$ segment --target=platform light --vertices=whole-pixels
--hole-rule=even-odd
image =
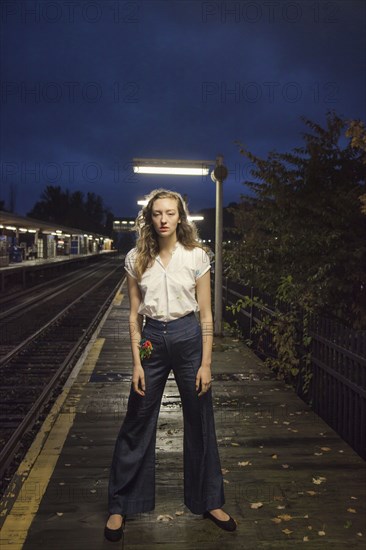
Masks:
[[[0,229],[3,229],[4,227],[1,223],[0,225]]]
[[[25,228],[21,228],[20,226],[19,230],[20,232],[25,233],[27,232],[27,229]]]
[[[134,225],[136,223],[133,221],[129,221],[130,226],[131,225]]]
[[[9,230],[16,231],[16,227],[12,226],[5,226],[5,229]]]
[[[161,159],[133,158],[133,167],[134,173],[147,174],[181,175],[196,176],[207,176],[209,172],[210,168],[214,161],[199,160],[195,161],[190,161],[174,159]]]
[[[57,235],[58,234],[62,234],[62,230],[56,230]]]
[[[38,231],[34,229],[28,229],[28,232],[31,233],[35,233]]]

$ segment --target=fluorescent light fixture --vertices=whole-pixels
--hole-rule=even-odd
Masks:
[[[1,223],[0,225],[0,229],[3,229],[4,227]]]
[[[188,216],[188,220],[191,221],[200,221],[204,220],[204,217],[199,215],[191,215],[193,216]]]
[[[133,167],[134,173],[147,174],[176,175],[203,176],[207,176],[210,170],[210,166],[215,165],[215,161],[205,160],[190,161],[174,159],[156,159],[134,158],[133,161]]]
[[[10,230],[11,230],[15,231],[16,229],[16,227],[12,226],[5,226],[5,229]]]
[[[25,228],[20,227],[19,230],[19,231],[25,233],[23,232],[27,232],[27,229]]]
[[[209,174],[209,169],[201,167],[199,168],[167,167],[162,166],[160,167],[155,166],[134,166],[134,173],[147,174],[174,175],[204,176]]]
[[[35,233],[38,231],[34,229],[28,229],[28,232],[31,233]]]

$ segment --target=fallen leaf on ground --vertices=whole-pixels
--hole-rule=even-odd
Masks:
[[[162,514],[157,517],[157,521],[161,521],[166,522],[170,520],[171,520],[175,519],[170,515],[166,514]]]
[[[63,512],[57,512],[58,517],[59,516],[63,516]]]
[[[304,536],[303,539],[304,542],[308,542],[309,541],[309,537],[308,536]]]
[[[321,530],[322,531],[318,531],[318,535],[321,536],[325,536],[326,535],[325,531]]]
[[[357,513],[355,509],[351,508],[348,508],[347,511],[351,513]]]
[[[277,516],[277,517],[284,521],[288,521],[292,519],[292,516],[288,514],[284,514]]]
[[[231,442],[231,445],[234,446],[239,446],[239,443],[233,442]]]
[[[229,472],[229,470],[225,468],[222,468],[221,471],[223,475],[224,475]]]
[[[271,518],[271,522],[272,520],[274,523],[278,523],[277,524],[282,522],[282,520],[278,517],[273,517],[275,518]]]
[[[246,461],[242,462],[238,462],[238,465],[241,466],[246,466],[251,465],[253,464],[249,461]]]
[[[289,466],[288,464],[282,464],[282,468],[286,469],[290,467]]]
[[[316,478],[312,478],[312,481],[313,483],[318,485],[326,481],[326,477],[324,477],[320,476]]]
[[[292,533],[293,531],[290,530],[286,528],[287,529],[283,529],[282,532],[288,535]]]
[[[278,459],[277,454],[274,454],[270,457],[273,459],[277,459],[277,457]]]
[[[261,508],[263,505],[263,503],[261,502],[255,502],[257,503],[252,503],[250,504],[250,508],[255,509]]]
[[[179,516],[184,514],[184,511],[177,511],[176,510],[175,515]]]
[[[315,491],[307,491],[305,492],[311,496],[313,496],[317,494],[317,492]]]

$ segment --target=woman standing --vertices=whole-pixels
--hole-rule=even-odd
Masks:
[[[155,506],[155,451],[157,422],[163,391],[169,374],[172,368],[182,402],[184,426],[184,504],[195,514],[201,514],[226,531],[233,531],[237,528],[234,519],[220,508],[225,502],[221,468],[216,439],[211,387],[211,360],[213,336],[210,283],[210,263],[208,254],[198,242],[195,226],[188,221],[188,211],[180,193],[158,188],[150,193],[147,204],[140,212],[136,220],[138,235],[136,247],[129,251],[125,259],[130,304],[129,325],[133,363],[133,373],[126,415],[116,441],[109,480],[108,497],[109,518],[105,527],[105,538],[116,541],[121,539],[127,515],[151,511]],[[200,311],[200,323],[194,314]],[[143,314],[146,321],[143,329]]]

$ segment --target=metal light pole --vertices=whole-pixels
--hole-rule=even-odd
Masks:
[[[215,236],[215,267],[214,290],[214,336],[223,336],[222,317],[222,248],[223,226],[223,181],[227,178],[228,172],[227,168],[223,164],[223,155],[218,155],[216,159],[216,167],[211,173],[211,179],[216,183],[216,213]]]

